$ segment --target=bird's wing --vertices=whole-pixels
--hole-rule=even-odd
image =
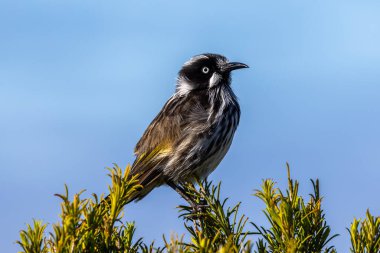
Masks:
[[[155,187],[163,183],[162,174],[160,170],[160,165],[164,163],[170,153],[174,143],[178,139],[181,134],[181,129],[180,125],[182,120],[181,115],[174,113],[174,111],[179,101],[173,96],[164,106],[158,115],[154,119],[145,131],[135,148],[136,159],[132,166],[132,175],[138,175],[139,184],[141,184],[144,188],[136,198],[141,199]]]
[[[189,131],[202,131],[199,127],[201,122],[207,121],[207,113],[205,108],[201,101],[194,98],[190,99],[174,95],[164,106],[160,112],[148,127],[135,147],[135,151],[136,159],[132,167],[132,174],[139,174],[139,181],[143,186],[155,181],[160,180],[160,170],[157,170],[160,166],[165,163],[171,154],[175,152],[175,147],[185,135],[189,134]],[[207,103],[203,100],[203,104]]]
[[[177,101],[173,96],[164,106],[158,115],[154,119],[147,128],[139,141],[136,145],[135,150],[135,154],[138,158],[147,155],[152,152],[155,151],[154,153],[162,153],[169,152],[172,144],[178,137],[181,131],[180,125],[182,120],[180,115],[172,112],[173,108],[177,106]]]

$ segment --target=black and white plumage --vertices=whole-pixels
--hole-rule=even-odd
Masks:
[[[178,191],[185,198],[183,189],[181,189],[180,184],[191,181],[195,178],[203,178],[207,176],[217,167],[230,147],[235,131],[239,123],[240,113],[240,108],[235,95],[232,90],[230,74],[232,70],[249,67],[244,64],[236,62],[229,62],[224,56],[215,54],[204,54],[195,56],[185,63],[179,73],[175,92],[148,127],[137,144],[135,150],[136,159],[131,170],[132,175],[137,175],[139,182],[143,187],[131,200],[139,200],[156,187],[167,184]]]

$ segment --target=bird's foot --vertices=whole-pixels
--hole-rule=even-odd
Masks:
[[[190,204],[193,210],[193,214],[196,216],[201,216],[206,210],[209,206],[206,200],[203,199],[198,202],[200,203],[190,202]]]

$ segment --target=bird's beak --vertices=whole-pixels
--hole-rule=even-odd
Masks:
[[[249,66],[243,63],[237,62],[230,62],[226,64],[223,67],[223,72],[230,72],[237,69],[248,68],[249,68]]]

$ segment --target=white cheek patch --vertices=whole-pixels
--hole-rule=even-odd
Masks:
[[[193,88],[187,81],[182,79],[183,80],[179,80],[177,86],[177,93],[181,95],[185,95],[189,93]]]
[[[221,82],[222,77],[221,75],[215,72],[214,72],[212,76],[209,81],[209,88],[211,88],[219,84],[220,80]]]

